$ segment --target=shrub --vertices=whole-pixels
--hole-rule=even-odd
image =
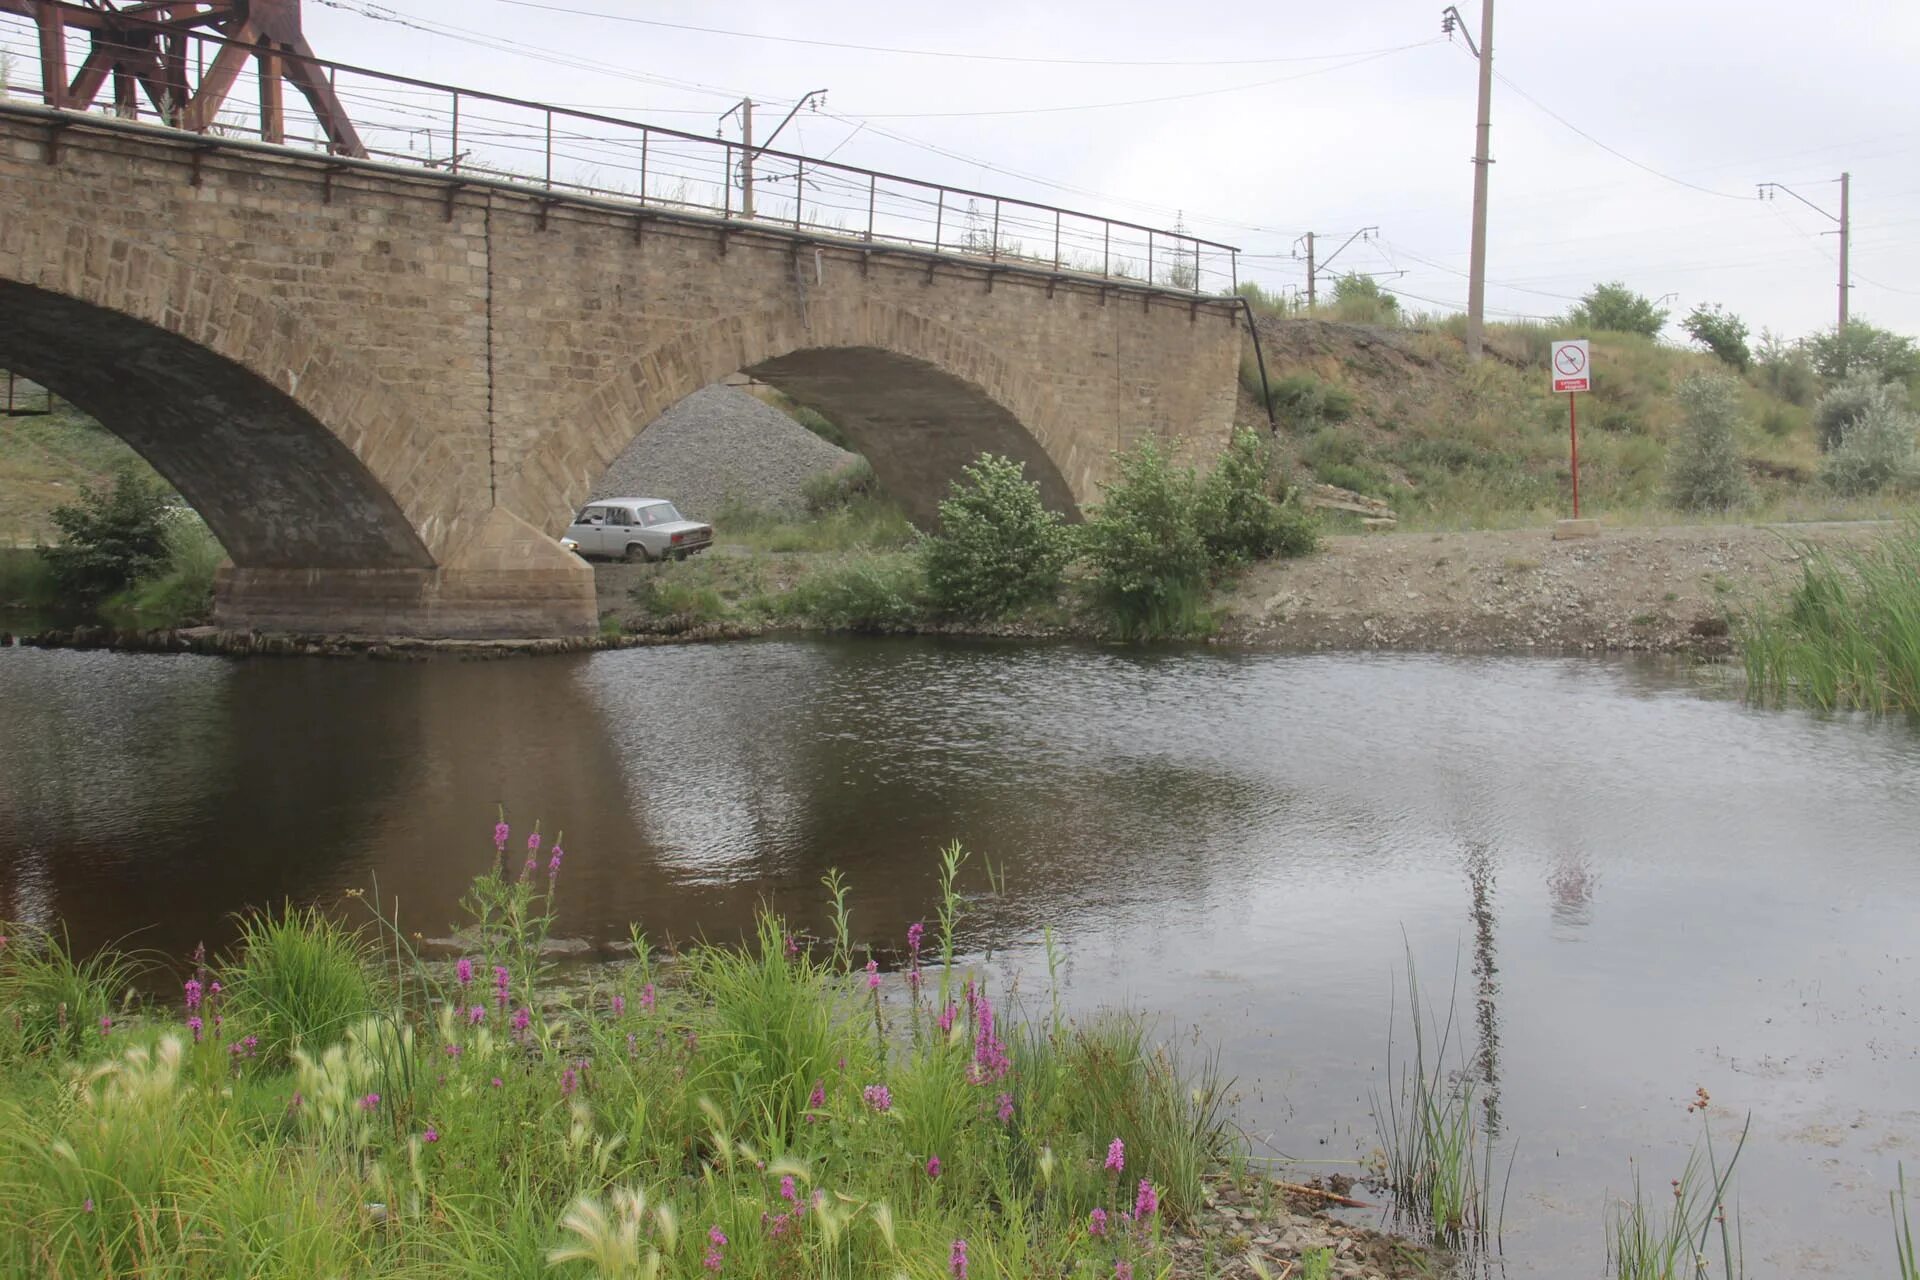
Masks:
[[[1398,298],[1385,290],[1371,277],[1351,272],[1338,278],[1333,285],[1331,311],[1334,318],[1345,322],[1386,325],[1397,325],[1401,318]]]
[[[1194,518],[1213,565],[1222,567],[1275,557],[1305,555],[1317,546],[1317,533],[1312,517],[1297,507],[1284,506],[1271,494],[1269,478],[1273,463],[1271,442],[1261,433],[1244,428],[1235,432],[1228,449],[1199,488]]]
[[[1822,461],[1821,478],[1840,495],[1860,496],[1907,486],[1920,479],[1920,466],[1916,466],[1916,423],[1915,417],[1884,402],[1874,404],[1845,428],[1839,444]]]
[[[137,623],[150,626],[173,627],[206,621],[212,614],[215,573],[226,555],[222,546],[196,514],[182,511],[171,513],[165,524],[166,561],[153,576],[144,577],[112,600],[114,608],[130,614]]]
[[[1695,307],[1682,322],[1682,327],[1694,340],[1707,348],[1722,362],[1744,373],[1750,366],[1752,357],[1746,341],[1749,327],[1737,317],[1719,306],[1702,304]]]
[[[1866,375],[1881,381],[1894,381],[1909,385],[1920,379],[1920,350],[1913,339],[1859,320],[1850,320],[1843,337],[1834,327],[1807,339],[1806,348],[1813,367],[1825,378],[1835,380],[1854,375]]]
[[[1208,551],[1195,520],[1197,483],[1190,469],[1175,469],[1158,446],[1148,439],[1131,451],[1117,456],[1118,482],[1103,486],[1105,501],[1090,510],[1082,532],[1083,552],[1095,571],[1095,593],[1117,632],[1125,638],[1189,634],[1205,629],[1204,607],[1209,563]]]
[[[1669,464],[1669,490],[1673,505],[1688,511],[1729,510],[1746,502],[1749,492],[1738,436],[1741,419],[1736,381],[1723,375],[1694,375],[1681,382],[1676,394],[1683,416]]]
[[[853,504],[857,499],[871,497],[877,493],[878,483],[870,463],[863,456],[857,458],[833,471],[821,473],[809,478],[802,487],[803,498],[809,512],[816,515],[827,514]]]
[[[941,532],[923,544],[923,562],[929,599],[938,610],[963,617],[986,618],[1003,616],[1023,606],[1053,596],[1070,554],[1070,541],[1062,517],[1044,507],[1038,484],[1026,478],[1022,463],[984,452],[951,486],[950,496],[940,504]]]
[[[1346,389],[1305,374],[1293,374],[1269,381],[1271,407],[1281,421],[1297,430],[1312,431],[1323,425],[1348,420],[1355,406],[1355,397]]]
[[[1657,308],[1653,302],[1617,281],[1596,285],[1569,314],[1567,322],[1576,328],[1600,332],[1635,333],[1651,338],[1658,336],[1668,317],[1668,312]]]
[[[804,618],[829,629],[873,633],[909,631],[922,619],[924,586],[917,558],[870,556],[851,559],[818,571],[799,582],[780,603],[781,611],[792,617]]]
[[[1818,389],[1818,380],[1804,346],[1786,341],[1769,330],[1763,329],[1754,358],[1760,385],[1795,406],[1805,406],[1811,403]]]
[[[259,1037],[261,1054],[280,1061],[298,1047],[316,1052],[337,1042],[374,1011],[377,996],[371,974],[371,949],[362,936],[314,910],[288,907],[278,914],[263,912],[242,919],[239,956],[223,973],[229,1012]]]
[[[1819,445],[1823,452],[1837,448],[1848,431],[1872,410],[1878,409],[1894,413],[1904,413],[1908,406],[1908,395],[1903,386],[1882,381],[1872,374],[1857,374],[1838,383],[1815,403],[1812,416]]]
[[[63,535],[62,544],[39,548],[62,591],[84,599],[99,599],[122,590],[156,571],[167,559],[165,495],[128,467],[117,472],[111,490],[104,495],[84,486],[80,502],[56,507],[49,515]]]

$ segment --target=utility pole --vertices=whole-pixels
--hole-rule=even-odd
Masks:
[[[1843,373],[1847,356],[1846,335],[1849,319],[1850,263],[1850,172],[1843,172],[1838,179],[1840,190],[1839,212],[1837,216],[1809,200],[1784,184],[1773,182],[1758,183],[1758,194],[1760,199],[1774,199],[1778,192],[1783,191],[1821,215],[1836,223],[1839,240],[1839,270],[1836,339]]]
[[[1368,226],[1352,233],[1323,262],[1316,259],[1316,247],[1317,233],[1309,231],[1295,241],[1295,253],[1298,257],[1298,247],[1304,240],[1307,269],[1306,295],[1309,312],[1316,306],[1317,294],[1317,278],[1344,250],[1357,240],[1367,240],[1379,232],[1378,226]]]
[[[722,122],[737,112],[741,117],[742,137],[742,158],[739,170],[739,177],[742,193],[742,216],[750,220],[754,216],[753,193],[753,133],[752,114],[755,103],[749,98],[744,98],[719,117]]]
[[[1310,231],[1305,235],[1307,270],[1307,304],[1309,312],[1316,306],[1316,281],[1317,271],[1315,261],[1315,233]]]
[[[1464,29],[1465,23],[1456,7],[1449,5],[1443,12],[1443,33],[1453,35],[1457,27],[1479,64],[1474,182],[1466,346],[1468,357],[1476,362],[1482,357],[1484,341],[1488,184],[1490,163],[1490,115],[1492,83],[1494,0],[1482,0],[1481,31],[1478,46]]]

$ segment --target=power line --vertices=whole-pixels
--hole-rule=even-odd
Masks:
[[[1587,141],[1631,165],[1663,180],[1688,189],[1725,199],[1747,201],[1753,197],[1723,192],[1693,183],[1656,169],[1609,145],[1571,122],[1529,94],[1505,75],[1496,71],[1493,75],[1511,90],[1536,108]]]
[[[982,53],[874,45],[719,28],[589,10],[531,0],[493,0],[497,3],[575,16],[740,39],[892,55],[1022,64],[1106,67],[1210,67],[1268,65],[1365,57],[1396,51],[1389,49],[1328,54],[1267,56],[1249,58],[1185,60],[1181,59],[1140,60],[1068,58]]]

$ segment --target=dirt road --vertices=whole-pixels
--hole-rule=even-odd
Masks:
[[[1608,528],[1595,538],[1554,543],[1546,529],[1452,533],[1390,533],[1332,537],[1312,558],[1260,565],[1233,588],[1221,641],[1271,649],[1390,649],[1468,652],[1531,650],[1725,650],[1728,615],[1789,590],[1806,546],[1862,544],[1886,533],[1884,523]]]

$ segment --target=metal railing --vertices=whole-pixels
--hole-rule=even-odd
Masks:
[[[1202,296],[1226,295],[1237,289],[1237,248],[1188,234],[1032,201],[772,150],[747,151],[737,142],[314,58],[307,60],[327,77],[370,158],[562,194],[580,195],[793,233],[915,249],[967,260]],[[251,61],[204,132],[214,136],[265,139],[256,67]],[[0,12],[0,50],[15,72],[0,90],[31,100],[41,98],[40,85],[20,83],[41,57],[33,24]],[[306,104],[288,95],[279,145],[327,154],[334,149]],[[205,31],[189,31],[204,65],[230,40]],[[753,212],[742,210],[742,179],[752,165]]]

